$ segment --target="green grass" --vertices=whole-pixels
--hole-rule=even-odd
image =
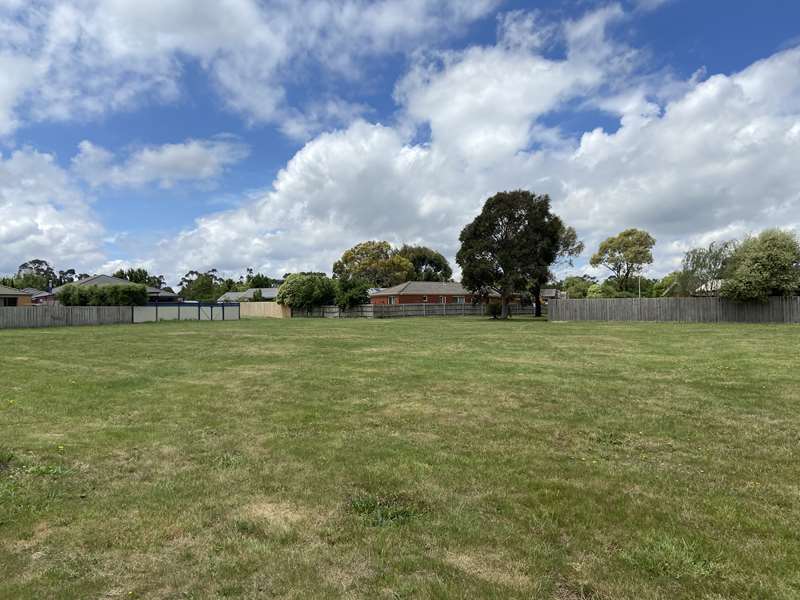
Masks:
[[[800,597],[800,328],[791,326],[563,323],[434,318],[399,320],[263,320],[0,331],[0,598],[336,598],[759,599]]]

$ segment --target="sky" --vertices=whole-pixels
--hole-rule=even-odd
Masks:
[[[454,261],[461,229],[477,215],[485,199],[501,190],[524,189],[551,195],[554,212],[576,229],[588,250],[567,272],[601,274],[586,263],[601,240],[631,226],[646,229],[657,239],[651,277],[676,269],[686,249],[775,227],[800,230],[800,6],[796,0],[572,0],[0,0],[0,273],[12,274],[23,261],[41,257],[57,268],[107,274],[121,267],[141,266],[175,284],[186,271],[215,268],[235,277],[249,267],[274,277],[297,270],[327,271],[346,248],[369,238],[429,245]]]

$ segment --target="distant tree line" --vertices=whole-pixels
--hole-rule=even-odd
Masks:
[[[764,302],[771,296],[786,296],[800,293],[800,242],[794,233],[777,229],[769,229],[741,241],[733,240],[712,243],[704,247],[693,248],[685,253],[680,269],[672,272],[660,279],[642,277],[643,269],[653,262],[652,250],[656,240],[646,231],[630,229],[604,241],[590,260],[591,266],[605,266],[612,274],[603,281],[590,275],[570,276],[561,281],[554,281],[553,285],[566,292],[570,298],[659,297],[718,296],[741,302]]]

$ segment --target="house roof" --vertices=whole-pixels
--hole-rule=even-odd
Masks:
[[[53,292],[44,291],[28,287],[30,288],[23,288],[23,292],[30,294],[34,299],[36,298],[47,297],[53,295]]]
[[[413,281],[409,281],[392,287],[382,289],[370,294],[373,296],[391,296],[414,295],[471,295],[472,293],[464,287],[460,282]],[[492,291],[491,296],[498,296],[500,295]]]
[[[31,294],[23,290],[20,290],[1,285],[0,286],[0,296],[7,296],[5,297],[11,296],[15,297],[30,296]]]
[[[271,288],[251,288],[245,291],[235,291],[227,292],[220,297],[216,302],[239,302],[252,300],[256,290],[260,290],[263,300],[273,300],[277,297],[278,289],[276,286]]]
[[[136,285],[128,280],[106,275],[95,275],[70,284],[72,285],[87,286],[129,285]],[[178,298],[177,294],[164,290],[152,287],[146,286],[147,293],[151,296],[156,296],[166,298]],[[53,294],[57,293],[66,286],[60,286],[53,289]]]

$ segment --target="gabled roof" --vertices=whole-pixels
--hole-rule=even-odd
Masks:
[[[252,300],[256,290],[260,290],[263,300],[275,300],[279,288],[275,287],[272,288],[251,288],[245,291],[233,291],[227,292],[220,297],[216,302],[239,302]]]
[[[31,294],[23,290],[20,290],[1,285],[0,286],[0,296],[13,296],[15,297],[30,296]]]
[[[410,281],[391,287],[382,289],[371,294],[371,296],[391,296],[414,295],[453,295],[457,296],[462,295],[472,295],[472,292],[463,287],[462,283],[456,282],[414,281]],[[499,296],[499,294],[492,292],[490,296]]]
[[[72,283],[71,285],[84,286],[97,286],[120,285],[136,285],[128,280],[101,274],[86,278]],[[177,294],[156,288],[152,287],[146,286],[147,293],[152,296],[154,295],[167,298],[177,298]],[[58,293],[64,286],[60,286],[53,289],[53,294]]]

